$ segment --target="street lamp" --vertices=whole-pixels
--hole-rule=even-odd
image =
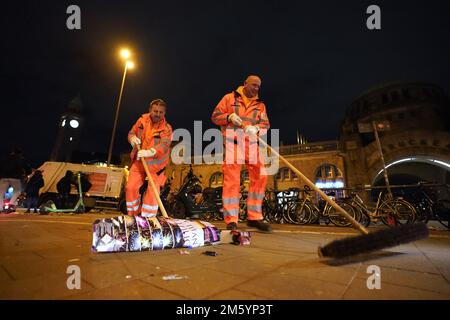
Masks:
[[[131,54],[129,50],[127,49],[122,49],[120,52],[120,56],[125,60],[123,77],[120,92],[116,110],[115,118],[111,137],[107,161],[107,166],[111,165],[110,164],[112,153],[114,141],[120,107],[123,91],[125,81],[128,68],[129,69],[133,69],[135,65],[133,61],[127,60],[130,58]]]

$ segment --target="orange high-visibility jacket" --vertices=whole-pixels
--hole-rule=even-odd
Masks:
[[[132,136],[137,136],[141,141],[141,149],[146,150],[152,148],[156,149],[156,155],[146,161],[149,166],[154,166],[153,169],[158,172],[168,164],[170,155],[170,147],[172,139],[172,129],[171,125],[167,123],[165,119],[163,119],[159,122],[155,124],[152,123],[149,113],[142,115],[133,126],[128,135],[129,143]],[[134,147],[130,155],[132,162],[136,159],[138,149]]]
[[[216,125],[219,125],[224,136],[227,129],[234,129],[238,128],[232,122],[228,122],[227,118],[230,114],[235,113],[242,119],[244,129],[247,125],[257,125],[262,131],[262,133],[269,129],[270,125],[266,111],[265,105],[260,98],[250,102],[250,104],[246,107],[243,99],[237,91],[233,91],[223,97],[214,110],[211,119]]]

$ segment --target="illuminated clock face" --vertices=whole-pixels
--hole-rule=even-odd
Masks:
[[[70,120],[70,121],[69,123],[72,128],[77,128],[79,126],[79,122],[76,120]]]
[[[64,127],[66,123],[66,122],[65,118],[62,122],[61,126]]]

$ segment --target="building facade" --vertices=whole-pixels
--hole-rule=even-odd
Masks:
[[[429,83],[395,83],[378,86],[367,91],[355,100],[348,108],[341,126],[340,145],[345,159],[346,177],[348,185],[353,186],[382,184],[383,176],[380,171],[384,169],[373,131],[364,133],[360,131],[361,124],[369,124],[373,121],[379,122],[386,121],[390,124],[389,130],[379,132],[380,141],[388,172],[394,174],[391,183],[395,184],[404,183],[416,183],[422,180],[437,183],[450,183],[450,114],[449,99],[439,87],[430,84]],[[430,176],[430,170],[436,172]]]
[[[415,83],[394,83],[377,86],[365,92],[351,103],[343,116],[338,140],[283,146],[278,151],[308,178],[321,188],[359,187],[384,184],[382,171],[383,167],[374,132],[362,132],[359,126],[382,121],[389,124],[389,130],[379,132],[380,141],[391,184],[414,183],[421,181],[450,184],[450,106],[449,99],[439,87],[431,84],[414,82]],[[283,190],[291,188],[302,188],[306,184],[280,161],[278,173],[269,177],[267,189]],[[222,185],[223,179],[221,164],[201,164],[192,166],[194,173],[200,177],[203,187],[217,187]],[[171,179],[173,191],[179,188],[191,167],[187,164],[177,165],[170,163],[165,174]],[[248,188],[248,172],[243,165],[241,173],[241,182]]]

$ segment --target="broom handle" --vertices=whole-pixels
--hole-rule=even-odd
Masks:
[[[325,200],[340,213],[353,224],[354,227],[358,229],[361,233],[366,234],[370,232],[365,228],[358,222],[349,214],[334,201],[315,185],[286,159],[282,156],[270,146],[262,139],[258,135],[258,139],[260,143],[269,148],[273,154],[277,156],[293,171],[311,188],[320,194],[321,197]]]
[[[163,217],[168,218],[170,218],[169,217],[162,202],[157,189],[152,178],[146,162],[144,158],[141,158],[141,161],[143,165],[147,176],[151,186],[152,191],[157,200],[158,205],[161,210]],[[142,149],[140,147],[138,144],[137,147],[138,151]]]

